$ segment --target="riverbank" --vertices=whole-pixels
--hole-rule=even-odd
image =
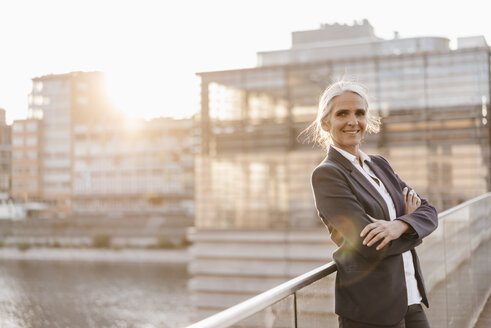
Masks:
[[[107,249],[90,249],[68,248],[32,248],[25,250],[20,250],[17,248],[4,247],[0,249],[0,260],[28,260],[51,261],[79,261],[102,262],[133,262],[156,263],[188,263],[190,258],[187,248],[179,249],[160,250],[146,249],[121,249],[117,250]]]

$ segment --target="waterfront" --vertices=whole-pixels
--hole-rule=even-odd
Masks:
[[[150,327],[182,327],[189,323],[190,308],[187,287],[188,276],[185,261],[176,261],[157,263],[153,261],[102,261],[14,259],[7,259],[3,257],[0,262],[0,327],[7,327]]]

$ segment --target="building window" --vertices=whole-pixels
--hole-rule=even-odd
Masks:
[[[13,131],[16,132],[23,132],[24,128],[24,127],[23,123],[19,122],[14,122],[13,127]]]
[[[88,88],[88,84],[84,82],[81,82],[77,83],[77,88],[81,90],[87,90]]]
[[[12,154],[12,158],[15,160],[23,160],[24,158],[23,151],[13,151]]]
[[[37,160],[38,158],[38,153],[35,151],[29,151],[25,154],[28,156],[26,156],[28,160]]]
[[[37,95],[33,97],[33,104],[36,105],[43,105],[43,96]]]
[[[83,105],[87,105],[88,103],[88,98],[83,96],[79,96],[77,99],[77,103]]]
[[[43,83],[39,81],[40,82],[34,82],[33,89],[37,92],[39,92],[43,90]]]
[[[28,122],[26,125],[26,130],[29,131],[37,131],[38,127],[38,123],[36,122]]]
[[[31,136],[26,138],[26,145],[29,146],[36,146],[38,143],[38,138],[34,136]]]
[[[24,145],[24,141],[22,136],[18,137],[17,136],[13,138],[12,143],[13,146],[22,146]]]
[[[44,115],[44,114],[43,110],[39,109],[34,109],[36,108],[29,107],[28,110],[28,116],[29,118],[42,119]]]

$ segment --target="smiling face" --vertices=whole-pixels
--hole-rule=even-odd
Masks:
[[[365,133],[367,125],[367,116],[366,118],[367,107],[365,102],[362,97],[355,93],[351,92],[345,92],[331,100],[333,103],[330,112],[322,123],[322,128],[330,134],[333,145],[354,155],[357,155],[360,143]]]

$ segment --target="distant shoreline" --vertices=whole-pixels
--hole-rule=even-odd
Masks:
[[[187,263],[191,259],[187,249],[152,250],[150,249],[123,249],[119,250],[103,249],[56,248],[32,248],[25,250],[20,250],[16,248],[4,247],[0,249],[0,260],[28,260],[51,261],[79,261],[102,262],[128,262],[151,263]]]

